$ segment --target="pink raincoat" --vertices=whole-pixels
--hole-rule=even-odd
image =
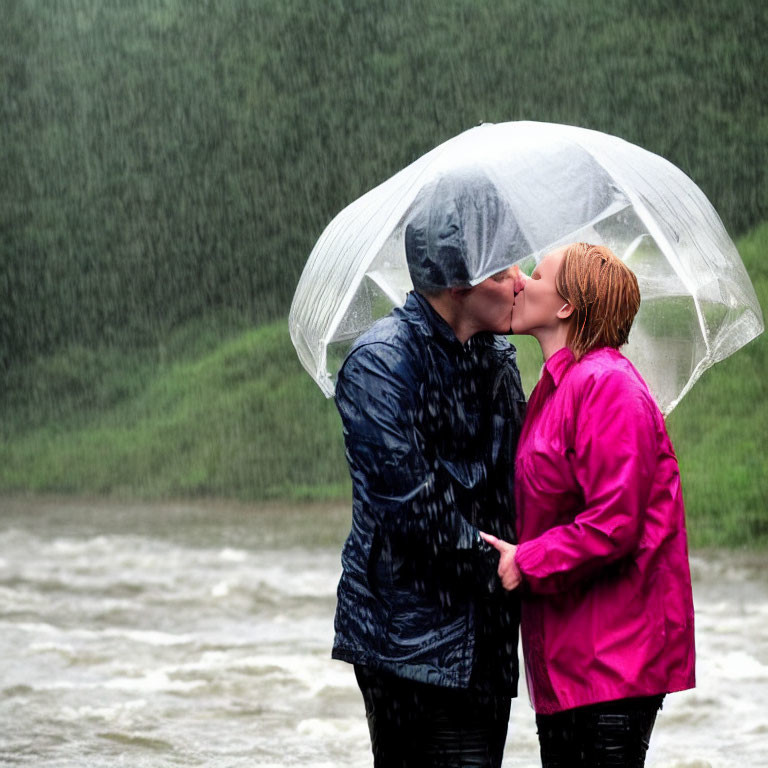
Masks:
[[[537,714],[551,714],[575,707],[623,698],[658,694],[691,688],[695,685],[693,608],[682,495],[677,461],[661,414],[639,373],[619,351],[609,348],[594,349],[577,362],[566,347],[549,358],[531,398],[518,448],[516,477],[518,548],[515,560],[523,575],[522,639],[531,701]]]

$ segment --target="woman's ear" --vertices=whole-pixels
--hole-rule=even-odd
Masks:
[[[570,317],[575,310],[574,306],[568,302],[566,302],[555,315],[560,319],[566,319]]]

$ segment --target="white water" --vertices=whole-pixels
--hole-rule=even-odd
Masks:
[[[307,768],[366,767],[371,765],[364,712],[350,666],[329,659],[340,547],[345,533],[347,510],[331,507],[263,508],[197,504],[141,506],[49,500],[0,499],[0,765],[75,766],[303,766]],[[650,768],[746,768],[768,765],[768,563],[764,556],[722,552],[692,557],[697,615],[698,689],[669,696],[658,720],[647,763]],[[504,768],[539,766],[533,715],[524,694],[514,704]]]

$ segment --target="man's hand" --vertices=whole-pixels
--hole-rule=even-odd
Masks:
[[[486,543],[495,548],[500,554],[500,558],[497,572],[502,582],[503,587],[508,590],[512,590],[519,586],[522,580],[522,575],[515,562],[515,554],[518,547],[489,534],[480,531],[480,535]]]

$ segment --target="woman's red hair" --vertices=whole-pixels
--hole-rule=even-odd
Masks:
[[[636,276],[609,248],[585,243],[575,243],[568,246],[556,278],[556,287],[561,296],[574,307],[567,339],[567,344],[577,360],[592,349],[605,346],[618,348],[627,342],[632,324],[640,305],[640,294]]]

